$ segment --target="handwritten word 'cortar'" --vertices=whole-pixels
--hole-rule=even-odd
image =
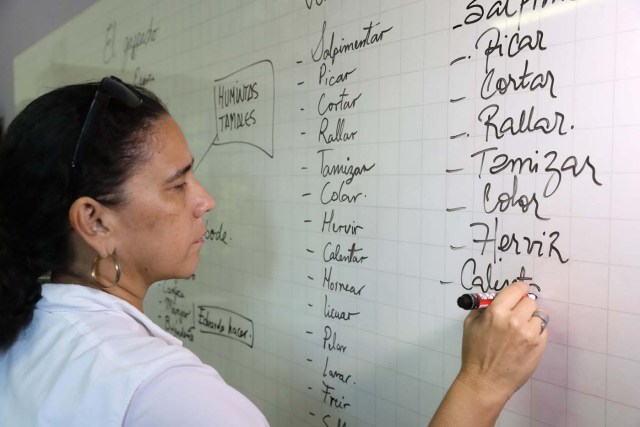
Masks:
[[[346,88],[343,88],[341,93],[338,95],[338,99],[333,101],[325,101],[326,94],[322,93],[319,99],[317,108],[318,112],[321,116],[325,115],[328,112],[336,112],[343,111],[355,108],[357,102],[363,94],[361,92],[356,96],[350,99],[350,94],[348,93]]]
[[[539,89],[548,89],[551,98],[556,98],[554,91],[554,85],[555,79],[553,73],[549,70],[544,73],[534,73],[528,70],[529,62],[527,59],[524,64],[524,68],[519,75],[515,77],[510,73],[505,77],[498,77],[494,81],[495,69],[492,69],[486,74],[481,86],[480,94],[483,99],[488,100],[497,94],[504,95],[509,91],[516,92],[523,90],[535,91]]]

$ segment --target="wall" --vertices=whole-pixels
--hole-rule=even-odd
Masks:
[[[0,117],[4,119],[4,128],[15,115],[13,84],[14,77],[13,72],[13,61],[14,57],[63,24],[96,2],[96,0],[58,0],[54,2],[38,0],[1,0],[0,6]]]

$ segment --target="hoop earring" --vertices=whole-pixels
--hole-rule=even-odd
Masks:
[[[102,258],[98,255],[95,256],[92,264],[91,275],[95,283],[102,288],[106,289],[110,289],[118,286],[120,280],[121,274],[121,270],[120,265],[116,256],[114,251],[114,253],[110,255],[115,267],[115,278],[111,286],[106,287],[101,285],[97,278],[97,267],[99,262]]]

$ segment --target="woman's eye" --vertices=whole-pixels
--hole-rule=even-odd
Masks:
[[[186,182],[179,184],[174,187],[175,189],[180,190],[184,190],[186,188],[187,184]]]

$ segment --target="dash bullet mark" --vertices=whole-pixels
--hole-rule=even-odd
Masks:
[[[465,59],[469,59],[472,57],[468,56],[462,56],[453,60],[450,64],[451,65],[455,64],[456,63]]]
[[[450,139],[456,139],[464,136],[468,137],[469,135],[468,133],[464,132],[458,134],[450,136]]]

